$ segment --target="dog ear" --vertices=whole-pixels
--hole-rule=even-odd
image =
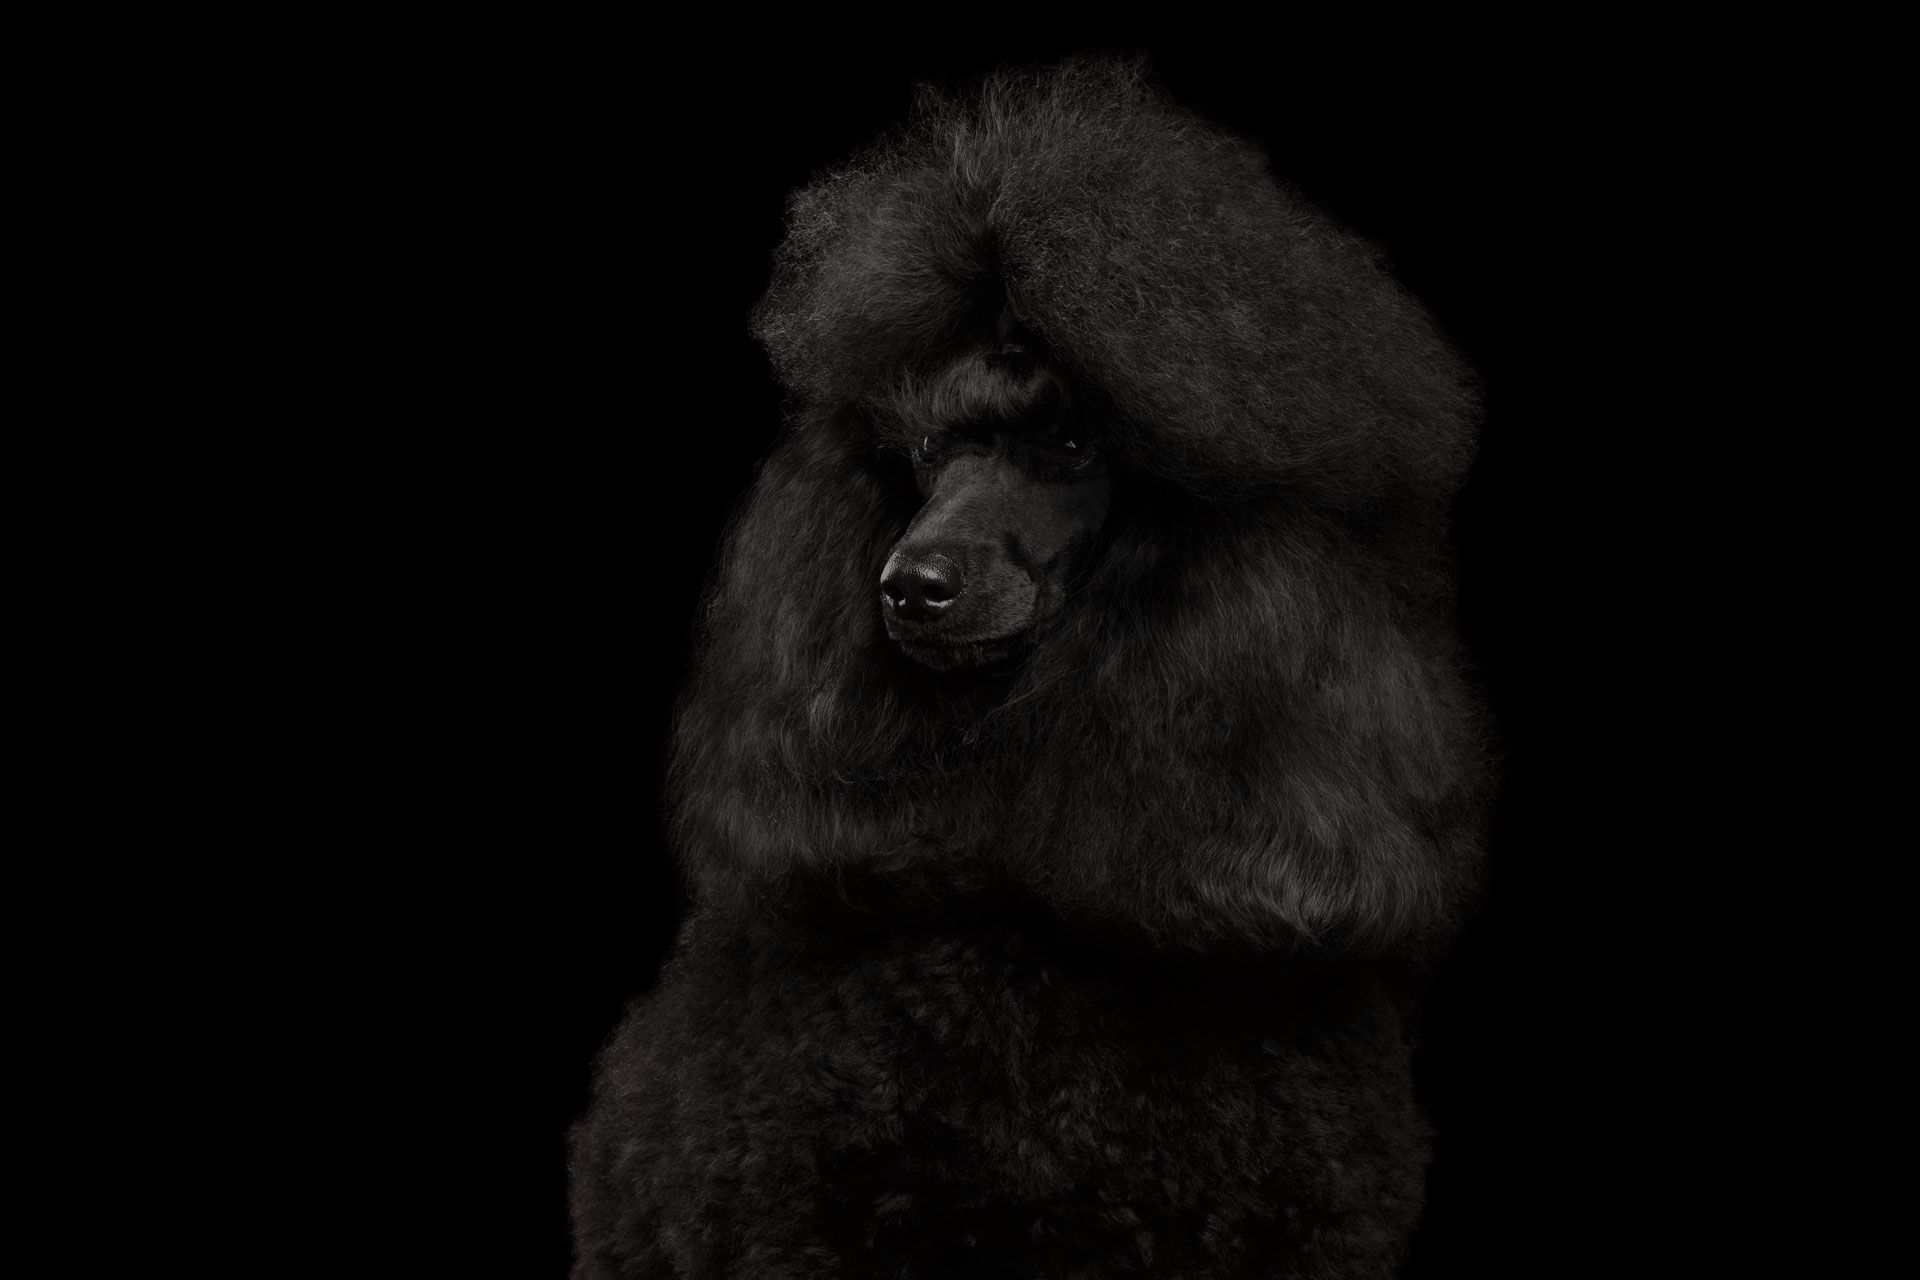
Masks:
[[[1402,579],[1333,525],[1246,511],[1188,516],[1122,535],[1077,603],[1072,627],[1027,675],[1032,718],[998,861],[1007,874],[1083,920],[1129,920],[1159,943],[1191,947],[1324,945],[1380,951],[1419,947],[1450,934],[1478,882],[1486,772],[1480,716],[1453,654],[1445,617],[1403,589]]]
[[[798,867],[832,865],[847,846],[872,848],[881,835],[848,831],[836,839],[833,796],[843,781],[872,769],[888,748],[889,699],[866,696],[886,683],[874,669],[890,660],[878,610],[879,569],[912,512],[913,496],[875,474],[869,449],[849,441],[852,433],[818,413],[789,431],[770,455],[727,533],[698,626],[696,668],[677,709],[669,777],[672,832],[690,889],[703,896],[725,896]]]

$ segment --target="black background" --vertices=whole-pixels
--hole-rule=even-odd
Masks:
[[[697,600],[727,513],[771,442],[781,404],[745,321],[766,277],[787,193],[904,114],[912,84],[1085,49],[1148,53],[1173,95],[1267,146],[1276,172],[1378,243],[1486,379],[1484,449],[1458,509],[1463,624],[1497,716],[1505,769],[1486,907],[1445,973],[1431,1012],[1422,1080],[1441,1135],[1412,1276],[1572,1275],[1609,1260],[1682,1275],[1704,1236],[1645,1238],[1684,1204],[1700,1218],[1695,1171],[1710,1140],[1702,1042],[1714,977],[1689,937],[1715,783],[1700,755],[1710,711],[1695,628],[1706,576],[1693,573],[1701,460],[1719,448],[1697,317],[1716,282],[1709,199],[1752,124],[1723,103],[1697,52],[1566,29],[1268,36],[957,31],[842,40],[570,29],[554,24],[405,33],[325,83],[305,146],[333,153],[313,189],[315,286],[353,300],[351,330],[337,336],[345,427],[319,446],[347,474],[325,567],[347,610],[324,624],[349,661],[337,693],[359,743],[340,775],[380,898],[378,929],[407,940],[365,1055],[427,1150],[420,1180],[459,1187],[418,1249],[423,1260],[471,1252],[492,1274],[559,1275],[568,1261],[563,1131],[585,1104],[589,1060],[668,945],[680,902],[659,826],[663,749]]]

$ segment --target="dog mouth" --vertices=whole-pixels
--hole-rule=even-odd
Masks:
[[[886,633],[909,659],[936,672],[960,672],[1007,665],[1020,657],[1044,611],[1041,592],[1029,576],[1006,564],[968,575],[957,559],[936,553],[906,558],[896,551],[880,584],[879,603]]]
[[[930,637],[911,637],[895,634],[892,638],[901,651],[914,662],[936,671],[966,671],[1011,665],[1024,655],[1026,634],[1022,632],[1003,636],[970,640],[958,640]]]

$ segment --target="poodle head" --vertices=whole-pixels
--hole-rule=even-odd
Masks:
[[[928,901],[1012,889],[1074,921],[1187,947],[1413,946],[1449,931],[1476,875],[1481,810],[1478,711],[1455,663],[1446,518],[1470,456],[1478,410],[1472,375],[1371,249],[1274,181],[1262,154],[1163,98],[1138,66],[1094,61],[998,76],[967,98],[925,97],[909,123],[795,196],[771,285],[753,320],[787,395],[788,425],[733,524],[706,610],[696,671],[676,720],[674,832],[694,893],[710,902],[770,902],[820,884],[848,902]]]

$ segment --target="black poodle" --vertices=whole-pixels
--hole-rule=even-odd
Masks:
[[[578,1277],[1382,1276],[1402,1261],[1421,1208],[1430,1138],[1409,1077],[1414,997],[1478,880],[1485,771],[1481,727],[1452,631],[1448,508],[1471,456],[1478,405],[1466,369],[1370,249],[1271,180],[1263,154],[1165,101],[1133,66],[1078,61],[1042,74],[1002,74],[965,102],[925,96],[910,124],[799,194],[756,329],[792,398],[793,418],[730,532],[676,731],[672,828],[696,906],[662,978],[599,1058],[594,1102],[571,1139]]]

